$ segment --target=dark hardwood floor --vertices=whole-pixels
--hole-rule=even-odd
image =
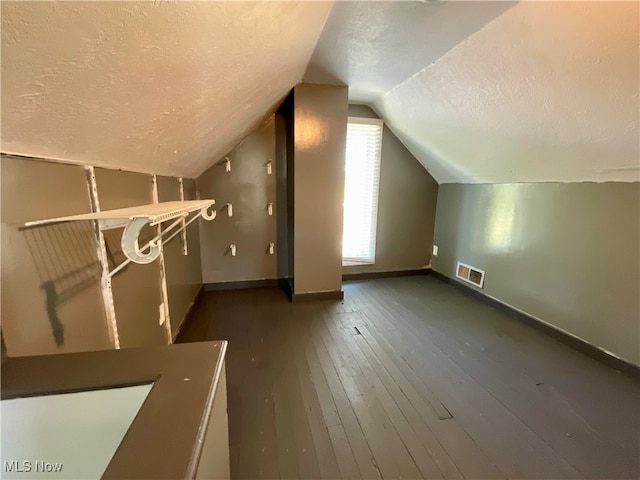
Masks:
[[[179,341],[228,340],[227,368],[232,479],[436,478],[640,479],[640,384],[428,275],[345,283],[345,300],[291,304],[277,288],[205,293]]]

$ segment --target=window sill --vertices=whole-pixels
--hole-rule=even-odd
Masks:
[[[359,261],[355,260],[344,260],[343,258],[342,264],[343,268],[345,266],[364,266],[371,265],[371,266],[375,265],[375,261],[371,261],[363,260]]]

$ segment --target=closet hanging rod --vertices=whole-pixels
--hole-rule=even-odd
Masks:
[[[130,262],[145,264],[152,262],[158,257],[160,252],[159,243],[163,242],[163,236],[180,224],[180,228],[164,240],[165,243],[181,232],[196,219],[201,217],[207,220],[213,220],[216,216],[216,209],[208,210],[215,204],[215,200],[174,201],[136,206],[119,209],[34,221],[25,223],[25,227],[31,227],[71,221],[94,220],[98,222],[100,230],[105,230],[124,227],[121,242],[122,251],[128,259],[121,264],[108,274],[110,278]],[[138,240],[141,231],[147,225],[157,225],[176,218],[173,223],[140,248]],[[187,222],[183,221],[191,212],[198,212]]]
[[[177,235],[184,231],[192,223],[200,217],[203,213],[198,212],[181,227],[173,232],[165,239],[162,237],[183,221],[182,217],[178,219],[170,225],[158,235],[149,241],[143,246],[138,249],[143,252],[147,247],[153,249],[157,244],[158,240],[161,240],[163,244],[167,243]],[[139,264],[125,253],[128,258],[110,272],[109,271],[108,278],[112,277],[127,265],[132,262]],[[215,212],[213,216],[215,217]],[[124,242],[124,235],[123,240]]]

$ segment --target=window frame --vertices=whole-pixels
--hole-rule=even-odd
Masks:
[[[370,238],[372,239],[371,245],[373,254],[373,257],[350,257],[344,256],[344,245],[343,247],[342,266],[372,265],[376,264],[377,230],[379,207],[380,175],[381,171],[382,155],[382,146],[384,131],[384,123],[382,119],[376,118],[349,116],[347,120],[347,143],[348,141],[348,130],[349,124],[373,125],[379,127],[379,148],[377,152],[377,158],[373,159],[377,166],[377,175],[374,194],[375,196],[373,203],[375,214],[372,219],[372,229],[373,233]],[[348,143],[345,147],[345,198],[346,196],[346,171],[348,159],[346,155],[348,148]],[[344,233],[344,218],[343,220],[343,235]]]

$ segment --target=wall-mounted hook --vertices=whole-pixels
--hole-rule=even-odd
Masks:
[[[235,244],[231,244],[229,248],[231,252],[231,255],[235,257],[237,252],[237,248]]]
[[[231,161],[229,157],[225,157],[225,171],[228,172],[226,173],[231,172]]]
[[[231,203],[226,203],[227,211],[229,217],[232,217],[233,215],[233,208]]]
[[[271,256],[272,255],[275,253],[275,243],[271,242],[268,246],[268,252]]]
[[[272,161],[273,160],[269,159],[266,165],[267,169],[267,174],[270,175],[272,174]]]
[[[210,207],[203,207],[201,210],[201,217],[208,221],[212,220],[216,218],[217,212],[212,206],[208,206]],[[209,209],[211,210],[209,213]]]
[[[272,204],[271,202],[267,204],[267,207],[268,215],[271,216],[273,215],[273,202]]]

